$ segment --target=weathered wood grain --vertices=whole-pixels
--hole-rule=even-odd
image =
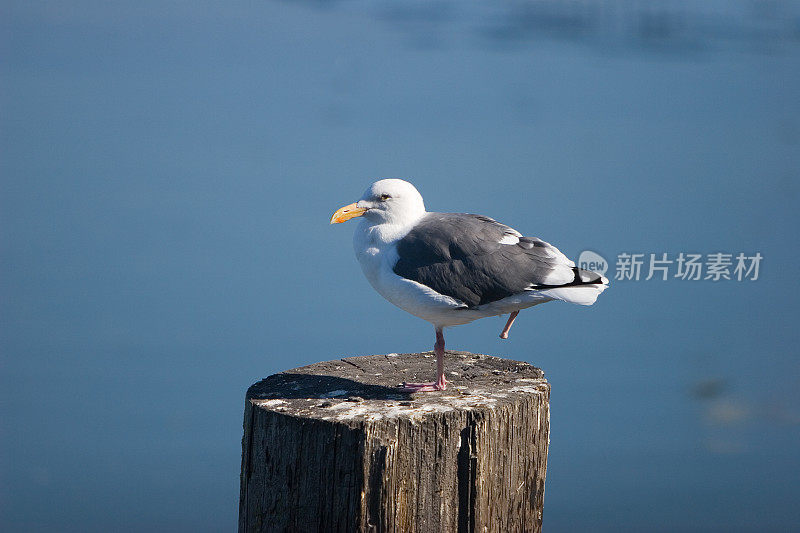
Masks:
[[[395,387],[399,382],[428,380],[436,373],[433,353],[375,355],[328,361],[272,375],[249,388],[245,404],[239,532],[283,531],[436,532],[460,531],[505,532],[541,531],[544,489],[549,432],[549,386],[540,370],[527,363],[450,350],[445,355],[449,390],[435,393],[404,394]]]

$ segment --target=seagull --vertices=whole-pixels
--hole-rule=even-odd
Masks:
[[[362,219],[354,234],[355,253],[365,276],[374,289],[388,301],[413,315],[434,324],[436,338],[434,349],[437,360],[437,380],[424,383],[404,383],[399,387],[406,392],[445,391],[447,383],[444,373],[444,328],[468,323],[481,318],[509,314],[507,322],[499,336],[505,340],[520,310],[550,301],[557,300],[590,306],[608,286],[609,281],[599,274],[579,268],[554,246],[538,238],[523,236],[520,232],[489,217],[474,214],[427,212],[421,195],[411,183],[400,179],[382,179],[372,184],[358,201],[340,208],[331,216],[331,225],[358,217]]]

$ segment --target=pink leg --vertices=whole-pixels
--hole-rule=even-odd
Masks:
[[[417,383],[403,383],[400,388],[405,392],[428,392],[445,390],[447,385],[447,381],[444,375],[444,362],[445,344],[442,329],[436,327],[436,341],[434,349],[437,359],[437,381],[433,382]]]
[[[515,311],[510,314],[508,321],[499,336],[502,339],[507,339],[510,329],[520,311]]]

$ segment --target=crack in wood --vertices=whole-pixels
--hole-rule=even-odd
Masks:
[[[363,373],[365,371],[362,367],[346,358],[341,358],[340,360],[345,363],[351,365],[359,370]]]

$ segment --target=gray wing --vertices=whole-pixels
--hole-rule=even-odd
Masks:
[[[455,213],[429,213],[397,244],[398,260],[392,269],[396,274],[428,286],[437,292],[464,302],[469,308],[493,302],[524,291],[599,282],[599,275],[579,269],[556,248],[541,239],[523,236],[513,229],[490,218],[478,215]]]

